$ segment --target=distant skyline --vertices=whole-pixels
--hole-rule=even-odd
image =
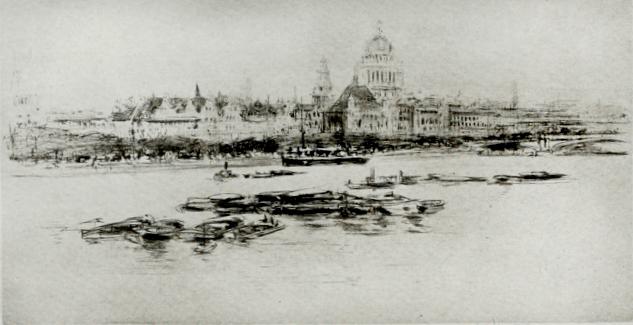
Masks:
[[[521,102],[532,102],[558,98],[630,105],[632,76],[631,50],[632,13],[630,1],[285,1],[5,1],[1,11],[2,106],[9,105],[15,93],[38,94],[43,108],[111,110],[116,100],[133,96],[164,95],[193,96],[195,84],[199,84],[202,94],[238,93],[249,77],[252,81],[253,97],[293,98],[293,88],[307,103],[322,56],[327,58],[336,95],[351,81],[355,64],[363,53],[366,41],[374,35],[377,21],[381,19],[384,33],[391,41],[404,68],[406,89],[424,94],[455,95],[459,90],[464,96],[511,100],[512,81],[517,81]]]

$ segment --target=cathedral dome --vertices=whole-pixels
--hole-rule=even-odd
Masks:
[[[375,36],[367,42],[366,50],[366,54],[372,55],[373,54],[390,54],[393,48],[391,43],[383,34],[382,26],[382,22],[378,21],[377,23]]]
[[[392,50],[392,45],[390,41],[382,34],[378,34],[371,39],[367,44],[366,49],[367,54],[389,54]]]
[[[365,52],[355,70],[355,74],[359,85],[365,85],[377,99],[394,98],[398,96],[403,86],[403,75],[399,61],[394,56],[394,50],[391,42],[383,33],[380,20],[378,20],[376,34],[366,42]]]

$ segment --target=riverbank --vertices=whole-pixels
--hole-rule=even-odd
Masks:
[[[83,163],[63,162],[59,163],[49,162],[30,162],[7,160],[3,161],[3,174],[15,177],[29,177],[68,176],[98,174],[103,173],[136,173],[175,170],[206,169],[222,168],[226,161],[230,168],[239,167],[274,166],[281,165],[281,159],[277,156],[270,155],[261,157],[233,158],[222,160],[217,159],[213,160],[208,159],[192,160],[150,161],[138,161],[132,160],[112,162],[99,162],[93,165],[90,163]]]
[[[284,152],[302,147],[316,148],[335,147],[361,154],[402,150],[433,149],[458,149],[495,141],[533,142],[542,141],[561,141],[604,136],[619,137],[630,132],[620,133],[605,132],[592,134],[585,132],[532,133],[528,132],[482,136],[458,135],[400,135],[387,137],[370,134],[319,133],[300,136],[257,139],[253,138],[241,139],[226,143],[211,140],[177,136],[138,139],[94,132],[82,134],[72,134],[67,131],[49,128],[33,128],[29,129],[18,129],[5,138],[7,146],[7,154],[15,161],[39,162],[43,161],[58,164],[62,162],[87,163],[92,165],[119,162],[149,160],[153,162],[197,160],[209,159],[222,161],[236,157],[242,158]]]
[[[200,159],[192,158],[183,159],[173,155],[151,158],[144,156],[139,159],[125,158],[116,161],[100,159],[92,159],[79,162],[70,161],[40,160],[13,160],[5,159],[3,166],[3,173],[17,177],[40,176],[61,176],[82,175],[100,173],[131,173],[178,169],[184,170],[189,169],[222,168],[226,162],[230,168],[238,167],[281,166],[281,152],[266,153],[253,151],[248,152],[234,155],[224,154],[213,156],[203,155]],[[455,154],[466,154],[490,156],[546,156],[556,154],[552,149],[560,144],[577,141],[607,139],[612,139],[619,142],[624,152],[630,151],[630,143],[626,142],[627,136],[621,134],[615,137],[610,135],[551,137],[546,141],[534,141],[529,138],[522,140],[505,140],[497,141],[475,140],[456,143],[452,146],[431,142],[413,143],[405,141],[396,142],[388,139],[380,139],[373,148],[365,146],[361,143],[356,142],[348,149],[368,157],[409,156],[414,155],[422,157],[430,157]],[[491,150],[486,147],[492,145],[501,146],[501,149]],[[287,151],[292,152],[295,147],[287,145]]]

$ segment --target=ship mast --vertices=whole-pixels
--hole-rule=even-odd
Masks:
[[[302,101],[302,96],[299,105],[301,113],[301,119],[300,117],[301,123],[300,127],[301,137],[301,143],[302,149],[304,149],[306,148],[305,143],[305,132],[303,120],[304,120],[304,115]]]

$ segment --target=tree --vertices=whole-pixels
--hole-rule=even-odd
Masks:
[[[186,151],[189,153],[193,153],[198,160],[201,159],[203,150],[205,149],[206,145],[202,140],[198,139],[192,139],[187,143],[186,147]]]
[[[332,138],[336,144],[337,145],[341,147],[346,149],[347,147],[347,143],[344,131],[342,130],[337,130],[337,131],[333,133]]]
[[[276,152],[279,148],[279,145],[277,141],[273,138],[267,138],[263,140],[263,142],[262,151],[266,153],[272,153]]]
[[[360,144],[361,147],[367,150],[374,151],[380,148],[379,140],[377,136],[373,134],[368,134],[363,137],[363,138]]]

